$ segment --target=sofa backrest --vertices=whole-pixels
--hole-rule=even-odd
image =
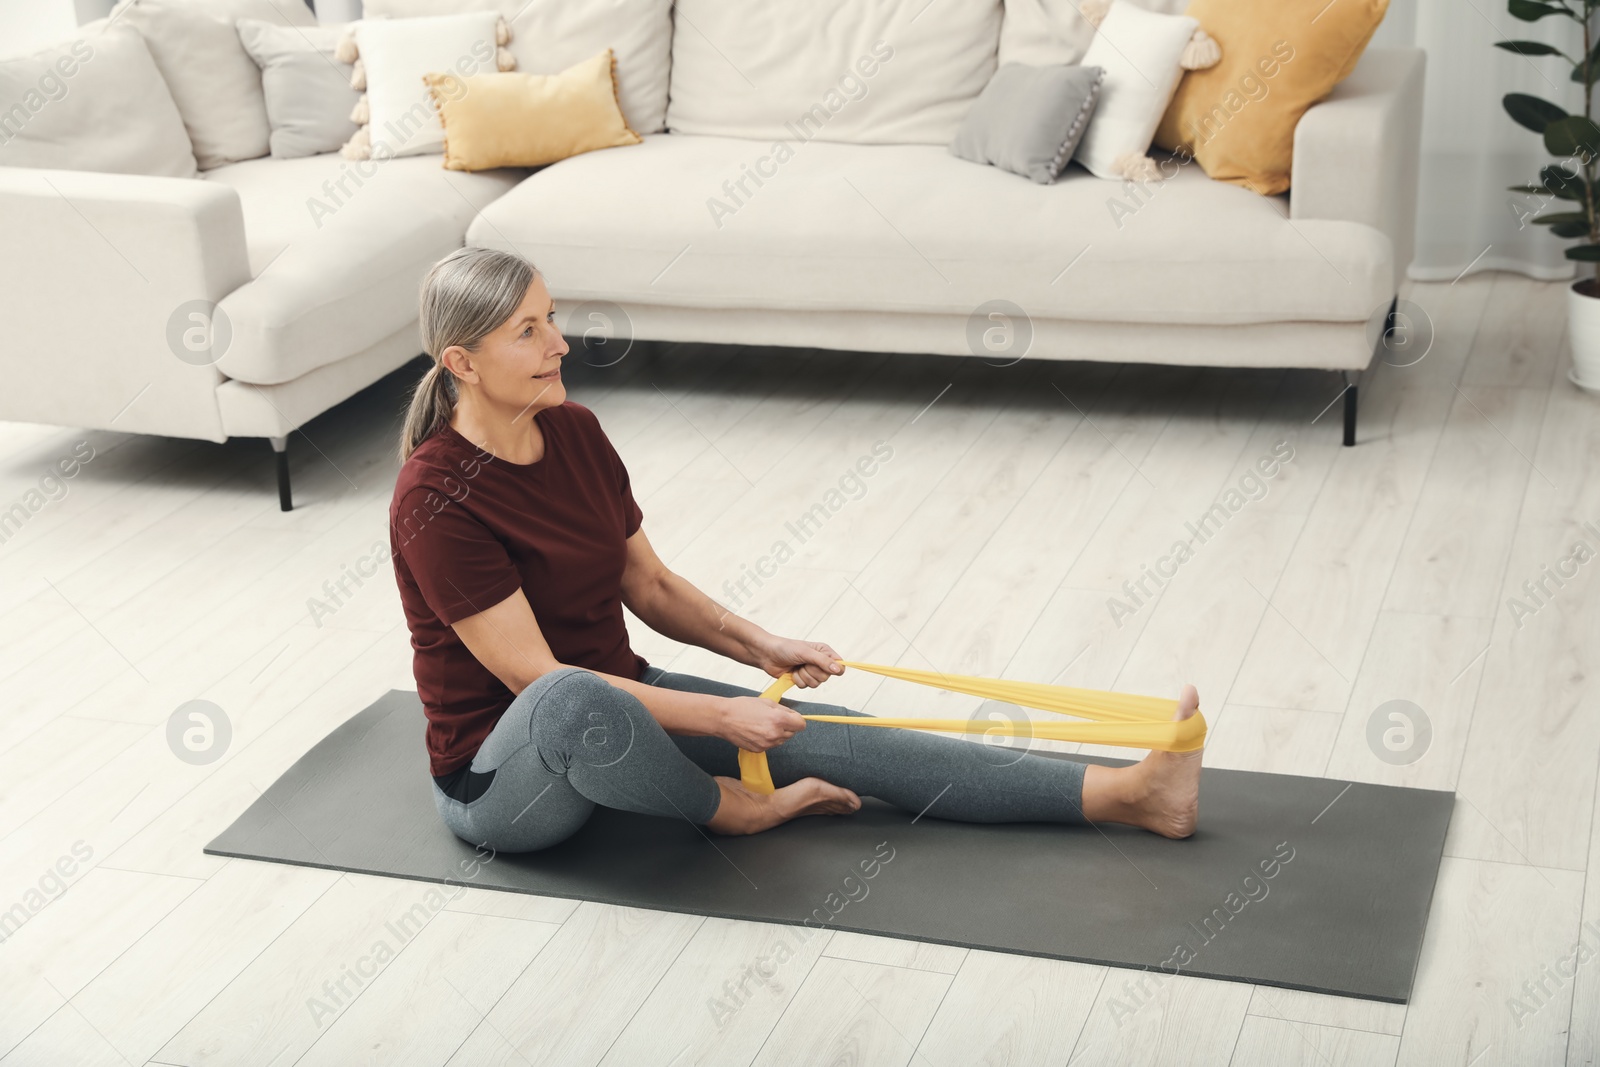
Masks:
[[[666,125],[673,132],[788,141],[818,139],[844,142],[949,144],[969,107],[994,74],[1002,13],[1001,0],[676,0],[673,19],[671,89]]]
[[[1079,12],[1080,0],[1004,0],[1004,17],[999,44],[998,62],[1002,65],[1013,62],[1031,65],[1076,64],[1081,63],[1096,30]],[[1178,15],[1184,12],[1191,0],[1115,0],[1119,3],[1130,3],[1155,13]]]
[[[509,22],[513,36],[506,47],[516,59],[518,72],[552,75],[590,58],[609,47],[614,50],[620,107],[632,130],[643,135],[663,130],[667,104],[672,23],[670,18],[671,0],[365,0],[362,16],[403,18],[484,10],[498,10]]]

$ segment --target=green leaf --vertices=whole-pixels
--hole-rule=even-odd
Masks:
[[[1590,244],[1570,247],[1565,250],[1566,257],[1572,260],[1594,262],[1600,262],[1600,245]]]
[[[1578,223],[1583,225],[1585,233],[1587,232],[1588,218],[1584,212],[1555,212],[1529,217],[1527,221],[1542,225],[1550,225]]]
[[[1562,157],[1577,156],[1588,160],[1600,155],[1600,125],[1582,116],[1569,116],[1550,123],[1544,130],[1544,141],[1546,148],[1551,154]]]
[[[1533,22],[1551,15],[1570,14],[1563,7],[1557,4],[1539,2],[1539,0],[1509,0],[1509,11],[1512,16],[1523,21]]]
[[[1520,93],[1508,93],[1503,98],[1503,106],[1512,119],[1526,128],[1542,135],[1550,123],[1569,117],[1567,112],[1559,106],[1532,95]]]
[[[1558,238],[1569,238],[1590,237],[1590,230],[1587,222],[1565,222],[1551,226],[1551,233]]]
[[[1582,193],[1570,193],[1552,190],[1540,185],[1527,184],[1507,187],[1508,191],[1520,193],[1532,196],[1549,197],[1553,196],[1558,199],[1570,201],[1582,200]]]
[[[1541,167],[1540,176],[1543,187],[1560,199],[1578,201],[1585,199],[1585,182],[1582,176],[1573,172],[1558,164]]]
[[[1542,42],[1513,40],[1496,42],[1494,46],[1519,55],[1530,56],[1561,55],[1561,51],[1553,46]]]

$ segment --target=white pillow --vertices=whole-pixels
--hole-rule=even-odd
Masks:
[[[283,26],[315,27],[316,19],[303,0],[122,0],[112,12],[111,20],[133,27],[142,35],[184,121],[201,171],[228,163],[261,157],[269,152],[269,128],[259,69],[241,44],[235,28],[235,20],[243,16]]]
[[[610,47],[614,51],[619,102],[629,127],[642,135],[665,130],[672,42],[671,0],[365,0],[365,17],[405,18],[494,9],[510,21],[511,38],[506,47],[515,59],[518,72],[544,75],[560,73]]]
[[[35,54],[0,61],[0,165],[189,178],[198,177],[195,159],[180,115],[142,37],[131,28],[101,23],[97,29],[86,27],[79,36]]]
[[[1191,17],[1152,13],[1124,0],[1113,0],[1082,60],[1084,66],[1101,66],[1105,71],[1098,102],[1074,158],[1098,178],[1134,178],[1147,172],[1146,153],[1183,72],[1179,61],[1200,23]]]
[[[463,77],[497,71],[497,25],[502,17],[493,10],[450,15],[395,19],[363,19],[352,27],[359,54],[358,68],[364,72],[366,125],[341,151],[349,158],[386,158],[443,152],[444,131],[423,76],[428,73],[454,72]]]
[[[676,0],[667,125],[673,132],[787,142],[818,140],[860,143],[949,145],[966,114],[995,73],[1001,18],[1000,0],[793,0],[763,3],[746,0]]]

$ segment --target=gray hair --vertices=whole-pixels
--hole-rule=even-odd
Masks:
[[[450,420],[459,397],[454,376],[440,361],[442,352],[455,345],[474,352],[485,336],[506,322],[519,307],[538,272],[531,262],[515,254],[481,247],[463,247],[438,260],[423,280],[420,292],[419,327],[424,350],[434,362],[413,391],[402,430],[399,452],[402,464],[421,442],[441,430]]]

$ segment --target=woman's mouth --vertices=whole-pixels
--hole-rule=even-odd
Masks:
[[[537,380],[557,380],[560,376],[560,367],[544,374],[536,375],[533,377]]]

